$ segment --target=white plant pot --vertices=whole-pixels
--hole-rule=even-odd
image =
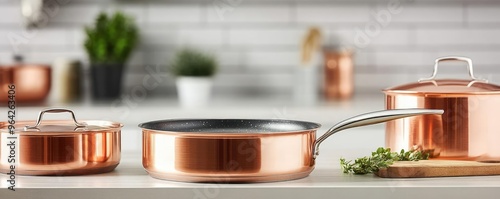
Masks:
[[[212,79],[211,77],[178,77],[176,81],[177,90],[181,106],[185,108],[197,108],[202,107],[207,105],[211,97]]]

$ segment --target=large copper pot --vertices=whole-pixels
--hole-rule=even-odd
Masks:
[[[16,102],[21,103],[27,103],[40,102],[45,100],[49,93],[51,85],[51,70],[50,66],[46,65],[30,64],[20,64],[12,66],[0,67],[0,102],[7,102],[8,100],[7,96],[9,88],[7,87],[11,84],[15,85],[16,89]]]
[[[119,163],[120,159],[120,135],[122,124],[107,121],[89,120],[77,121],[72,111],[65,109],[48,109],[40,113],[37,121],[16,121],[14,125],[15,129],[12,135],[9,131],[10,122],[0,122],[0,172],[5,173],[14,172],[21,175],[77,175],[101,173],[112,171]],[[58,113],[61,112],[69,112],[73,115],[73,120],[54,120],[42,121],[42,117],[44,113]],[[15,169],[11,169],[14,164]]]
[[[432,77],[422,79],[417,82],[394,87],[384,90],[386,97],[386,109],[417,108],[444,109],[444,113],[441,118],[434,115],[416,116],[388,122],[386,128],[386,146],[396,150],[405,149],[421,149],[431,152],[432,158],[457,159],[466,159],[482,161],[500,161],[500,123],[496,117],[500,111],[500,86],[489,83],[485,80],[476,78],[473,72],[473,67],[471,59],[463,57],[444,57],[436,60]],[[467,63],[470,76],[470,80],[454,79],[435,79],[439,63],[445,61],[463,61]]]
[[[143,166],[152,177],[169,180],[195,182],[216,182],[220,183],[237,182],[264,182],[296,179],[306,177],[314,168],[316,156],[319,155],[319,146],[326,138],[339,131],[350,128],[378,123],[399,118],[425,114],[442,114],[442,110],[414,109],[389,110],[364,114],[342,121],[331,128],[323,135],[316,140],[316,131],[320,126],[320,124],[308,122],[287,120],[257,120],[241,119],[163,120],[144,123],[139,125],[143,130]]]

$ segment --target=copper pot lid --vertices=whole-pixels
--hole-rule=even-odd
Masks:
[[[77,121],[74,112],[68,109],[47,109],[40,112],[37,121],[19,121],[14,125],[15,129],[14,133],[27,133],[32,134],[47,135],[53,133],[60,135],[62,133],[84,133],[101,132],[105,131],[118,129],[124,126],[120,123],[100,120],[89,120]],[[42,121],[43,115],[46,113],[62,113],[66,112],[71,114],[73,120],[50,120]],[[8,122],[0,122],[0,132],[8,132],[9,124]]]
[[[462,95],[473,95],[496,94],[500,94],[500,85],[490,84],[487,80],[474,77],[472,61],[470,58],[462,57],[442,57],[435,60],[434,71],[431,77],[421,79],[417,82],[397,86],[385,89],[384,92],[388,94],[420,94],[424,95],[429,94],[439,94]],[[443,61],[465,61],[468,65],[469,75],[471,79],[467,80],[461,79],[435,79],[438,69],[439,62]]]

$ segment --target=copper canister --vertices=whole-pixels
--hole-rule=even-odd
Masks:
[[[326,99],[331,100],[344,99],[348,99],[352,97],[354,90],[354,77],[353,52],[349,50],[343,51],[325,51],[324,54],[325,65],[324,70],[325,77],[324,82],[324,91]]]
[[[101,173],[112,171],[119,163],[120,159],[120,136],[122,124],[108,121],[90,120],[77,121],[72,111],[65,109],[49,109],[41,112],[37,121],[16,121],[14,125],[15,129],[13,136],[9,131],[10,122],[0,122],[0,173],[9,173],[11,166],[15,163],[15,173],[22,175],[55,175],[59,176],[68,175],[77,175]],[[48,120],[42,121],[43,113],[59,113],[62,112],[70,112],[74,120]],[[9,157],[13,151],[7,143],[14,142],[15,158]],[[16,159],[14,163],[11,159]]]
[[[435,115],[416,116],[388,122],[386,129],[386,146],[397,150],[420,149],[431,152],[431,157],[449,159],[460,159],[484,161],[500,161],[500,147],[499,143],[500,137],[500,124],[496,116],[500,111],[500,86],[489,83],[485,80],[474,77],[472,60],[465,57],[443,57],[436,60],[432,77],[422,79],[417,82],[394,87],[384,90],[386,97],[386,109],[419,108],[444,109],[444,113],[441,118]],[[439,63],[445,61],[465,61],[468,65],[470,79],[435,79]]]

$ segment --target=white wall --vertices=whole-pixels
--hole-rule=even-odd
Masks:
[[[136,85],[142,77],[145,65],[165,65],[179,47],[189,45],[211,50],[221,62],[221,71],[216,80],[216,90],[232,90],[240,92],[271,91],[290,92],[292,87],[293,71],[299,61],[299,44],[307,28],[312,25],[318,25],[323,31],[325,44],[332,45],[341,44],[356,49],[356,83],[358,90],[377,92],[384,87],[414,80],[431,74],[433,61],[436,57],[448,55],[465,55],[474,59],[477,75],[500,81],[499,57],[500,53],[500,1],[408,0],[397,1],[400,5],[387,25],[375,30],[379,32],[369,36],[369,44],[361,47],[354,42],[359,32],[364,32],[366,26],[372,27],[377,23],[371,12],[390,11],[387,0],[357,0],[353,1],[325,0],[277,0],[267,1],[251,0],[165,1],[55,0],[51,0],[55,5],[49,15],[50,22],[40,30],[25,35],[22,25],[18,0],[0,0],[0,63],[10,63],[13,48],[11,40],[16,37],[21,44],[17,46],[28,62],[41,62],[50,63],[57,57],[72,57],[87,61],[82,46],[84,35],[82,26],[91,24],[98,11],[121,9],[135,17],[141,29],[142,43],[130,61],[125,85],[129,87]],[[442,69],[449,74],[466,74],[465,66]],[[163,87],[173,88],[173,80],[164,82]],[[173,90],[158,89],[154,92],[165,94]]]

